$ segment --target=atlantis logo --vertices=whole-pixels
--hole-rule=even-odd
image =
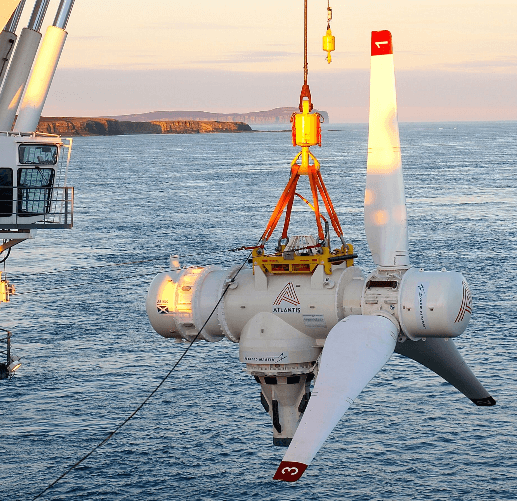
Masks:
[[[296,294],[294,286],[290,281],[281,291],[278,295],[273,303],[273,313],[301,313],[300,302]]]

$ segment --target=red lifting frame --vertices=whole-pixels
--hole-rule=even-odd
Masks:
[[[285,208],[287,207],[282,235],[281,239],[286,239],[297,185],[300,175],[299,173],[300,165],[294,164],[292,171],[291,176],[272,214],[265,230],[261,238],[262,244],[269,240],[279,221]],[[309,165],[308,173],[313,199],[314,209],[318,230],[318,236],[320,241],[324,240],[324,234],[320,219],[321,219],[318,200],[318,191],[321,196],[335,232],[341,238],[343,234],[338,218],[320,172],[314,165]]]

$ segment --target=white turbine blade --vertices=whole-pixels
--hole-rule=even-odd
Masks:
[[[389,266],[409,266],[408,249],[407,222],[398,125],[392,42],[390,31],[372,32],[369,128],[367,170],[364,207],[365,229],[368,243],[375,264],[382,267]]]
[[[399,343],[396,348],[395,352],[412,359],[428,368],[443,378],[455,387],[475,404],[479,406],[491,406],[496,404],[495,400],[488,392],[479,381],[468,366],[456,347],[452,339],[436,338],[427,338],[424,343],[424,340],[414,341],[408,340],[403,343]]]
[[[319,372],[309,403],[290,445],[273,479],[293,482],[299,479],[335,426],[360,392],[385,364],[393,353],[397,341],[398,330],[394,323],[385,317],[352,315],[337,323],[328,334],[322,354]]]

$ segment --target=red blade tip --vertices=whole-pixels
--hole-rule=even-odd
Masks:
[[[302,463],[286,461],[282,461],[277,470],[273,478],[275,480],[280,480],[290,482],[294,482],[298,480],[302,475],[306,469],[308,465]]]
[[[380,55],[393,54],[392,36],[389,30],[384,30],[382,31],[373,31],[371,39],[371,56]]]

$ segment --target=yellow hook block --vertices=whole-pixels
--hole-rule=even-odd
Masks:
[[[327,60],[330,65],[331,62],[331,56],[330,52],[335,50],[335,37],[333,36],[330,28],[328,28],[324,37],[323,35],[323,50],[327,52]]]

